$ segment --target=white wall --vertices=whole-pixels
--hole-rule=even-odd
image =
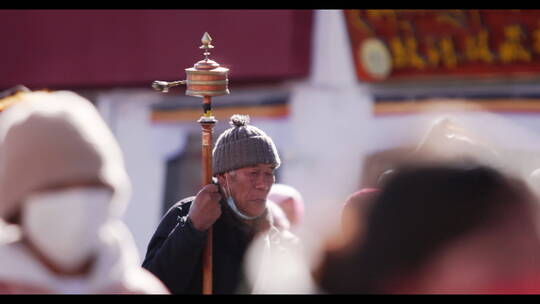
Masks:
[[[343,200],[358,185],[362,150],[369,142],[372,100],[365,87],[357,82],[344,21],[342,11],[338,10],[321,10],[315,12],[311,70],[311,76],[307,82],[298,85],[294,90],[290,101],[291,111],[291,128],[294,140],[291,149],[295,155],[289,160],[294,163],[285,174],[285,182],[297,187],[305,197],[306,202],[312,206]]]
[[[372,131],[372,107],[373,101],[365,86],[357,81],[342,11],[338,10],[319,10],[315,12],[312,51],[312,57],[310,77],[306,82],[298,84],[293,90],[290,102],[290,124],[293,140],[287,150],[289,154],[285,160],[289,163],[285,169],[283,182],[297,188],[303,196],[306,205],[304,224],[298,231],[299,236],[303,239],[310,263],[316,263],[318,249],[327,234],[338,228],[341,205],[349,194],[356,190],[360,182],[364,150],[370,145]]]
[[[146,90],[116,90],[101,93],[96,100],[98,108],[116,137],[123,152],[126,168],[132,183],[132,195],[123,219],[134,236],[142,260],[144,256],[148,243],[160,220],[165,186],[165,168],[167,159],[183,149],[186,139],[186,132],[181,124],[152,124],[150,119],[151,105],[160,100],[160,96],[150,88]]]

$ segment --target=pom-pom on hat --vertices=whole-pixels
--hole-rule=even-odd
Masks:
[[[276,148],[271,138],[264,132],[255,126],[249,125],[250,119],[249,115],[242,115],[236,114],[230,117],[231,128],[224,131],[218,138],[213,151],[213,174],[216,175],[240,168],[263,163],[270,164],[274,164],[277,169],[280,166],[281,162]]]

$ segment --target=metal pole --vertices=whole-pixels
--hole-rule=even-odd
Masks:
[[[212,183],[212,138],[213,128],[216,122],[216,120],[211,117],[211,96],[203,96],[203,104],[204,114],[199,121],[202,129],[202,184],[205,185]],[[213,253],[212,255],[213,247],[213,227],[209,227],[207,234],[207,240],[204,248],[202,261],[203,265],[203,277],[202,288],[203,294],[212,294],[212,281],[213,265],[212,261]]]

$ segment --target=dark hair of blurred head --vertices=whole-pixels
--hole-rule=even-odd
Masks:
[[[523,183],[504,176],[500,173],[488,167],[471,164],[462,165],[413,168],[400,168],[385,183],[373,204],[368,217],[366,229],[361,241],[351,242],[338,250],[326,254],[320,266],[316,271],[316,279],[325,293],[384,293],[386,285],[398,279],[405,274],[413,273],[423,265],[436,251],[449,242],[472,231],[494,225],[529,206],[532,196]]]

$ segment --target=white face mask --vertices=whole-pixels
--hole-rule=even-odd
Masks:
[[[99,231],[108,218],[112,191],[102,187],[79,187],[52,191],[42,192],[29,196],[23,204],[22,215],[22,226],[23,232],[32,244],[45,256],[59,268],[64,271],[73,271],[82,265],[91,255],[95,253],[99,244]]]

